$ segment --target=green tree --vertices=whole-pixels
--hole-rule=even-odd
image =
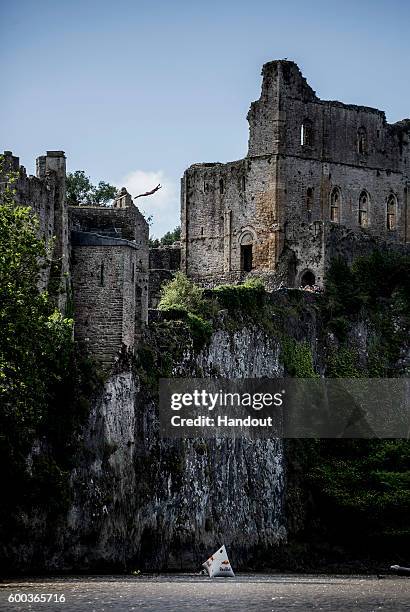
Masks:
[[[93,188],[92,196],[94,205],[106,206],[110,201],[114,199],[117,191],[117,188],[103,181],[100,181],[97,186]]]
[[[161,245],[165,246],[167,245],[171,245],[180,240],[180,228],[179,226],[175,228],[174,229],[174,230],[168,232],[160,239]]]
[[[66,179],[67,201],[69,205],[77,206],[82,205],[105,206],[114,198],[117,191],[116,187],[101,180],[96,187],[91,183],[90,179],[83,170],[78,170],[72,173],[68,173]]]
[[[73,173],[68,173],[66,177],[66,191],[67,201],[69,205],[84,205],[90,203],[90,195],[93,187],[89,177],[86,176],[85,172],[81,170],[78,170]]]
[[[46,292],[40,292],[38,288],[41,270],[48,257],[45,241],[39,238],[37,218],[30,207],[24,207],[15,203],[14,183],[17,178],[3,167],[4,159],[0,158],[0,172],[3,182],[0,198],[0,412],[0,460],[2,467],[9,466],[14,470],[16,465],[23,464],[33,438],[44,420],[55,389],[64,376],[70,361],[72,345],[72,321],[63,317],[53,306]]]
[[[181,229],[178,225],[174,230],[166,232],[160,239],[156,238],[150,238],[149,243],[151,248],[158,248],[162,246],[166,246],[171,245],[180,240]]]
[[[161,290],[161,299],[159,305],[159,310],[165,310],[172,309],[183,310],[195,314],[202,314],[206,306],[203,294],[203,290],[191,281],[181,272],[177,272],[172,280],[166,283]]]

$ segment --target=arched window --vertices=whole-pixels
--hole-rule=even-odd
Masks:
[[[365,128],[361,126],[358,130],[357,135],[357,150],[360,155],[365,155],[367,152],[367,133]]]
[[[301,126],[300,137],[300,142],[301,146],[313,146],[314,140],[313,131],[313,127],[311,122],[309,119],[305,119]]]
[[[359,208],[358,221],[360,226],[365,227],[369,226],[369,196],[367,192],[363,191],[360,196],[359,201]]]
[[[340,223],[340,214],[341,194],[340,190],[337,186],[332,189],[330,200],[330,220],[335,223]]]
[[[397,204],[396,197],[392,194],[388,197],[387,204],[387,229],[390,230],[395,230],[396,228],[396,216]]]

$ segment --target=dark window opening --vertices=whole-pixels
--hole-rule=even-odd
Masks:
[[[204,229],[205,228],[201,227],[201,236],[205,235],[204,234]]]
[[[104,264],[102,261],[100,268],[100,286],[103,287],[104,285]]]
[[[243,191],[245,191],[246,187],[246,181],[245,176],[242,176],[241,183],[242,192]]]
[[[301,126],[300,137],[300,142],[301,146],[313,146],[314,142],[313,129],[312,124],[309,120],[305,120]]]
[[[357,149],[359,154],[364,156],[367,152],[367,135],[366,130],[364,127],[360,127],[358,131],[357,136]]]
[[[369,222],[368,210],[368,206],[369,202],[367,193],[363,192],[360,196],[359,203],[359,214],[358,219],[359,225],[363,227],[367,227]]]
[[[133,262],[132,267],[132,282],[134,282],[135,278],[135,265]]]
[[[306,206],[308,217],[309,219],[311,216],[313,205],[313,188],[308,188],[306,194]]]
[[[340,193],[339,188],[335,187],[332,191],[331,195],[330,208],[330,220],[335,223],[340,223]]]
[[[224,182],[222,178],[219,181],[219,188],[220,194],[223,194],[224,192]]]
[[[311,286],[309,287],[311,287],[315,285],[315,276],[311,270],[307,270],[302,274],[300,283],[301,287]]]
[[[395,230],[396,228],[396,201],[395,196],[391,195],[388,200],[387,205],[387,229],[390,230]]]
[[[253,256],[252,249],[252,245],[241,245],[241,267],[243,271],[248,272],[252,270],[252,263]]]

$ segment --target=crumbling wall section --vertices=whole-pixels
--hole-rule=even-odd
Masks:
[[[161,289],[164,284],[173,278],[176,272],[180,270],[181,264],[181,249],[179,243],[173,245],[165,246],[149,249],[149,308],[157,308],[160,300]]]
[[[241,247],[245,242],[252,247],[252,255],[253,267],[263,272],[274,271],[276,263],[279,245],[281,240],[279,223],[280,211],[278,206],[280,186],[276,180],[279,162],[277,156],[268,156],[263,158],[242,160],[228,164],[196,165],[187,170],[184,177],[182,221],[181,267],[191,277],[199,281],[222,281],[235,282],[246,277],[246,271],[243,266]]]
[[[51,296],[62,311],[66,308],[68,296],[70,289],[69,245],[68,221],[66,199],[66,187],[65,183],[66,171],[66,159],[63,151],[47,151],[47,154],[37,159],[37,176],[27,175],[26,170],[20,163],[19,158],[15,156],[9,151],[4,151],[4,158],[5,170],[10,171],[17,174],[17,180],[14,185],[15,191],[15,201],[23,206],[31,207],[39,222],[39,235],[46,241],[46,245],[50,249],[51,263],[42,269],[39,286],[40,290],[48,289]]]
[[[296,283],[303,268],[310,269],[322,284],[326,262],[329,258],[321,224],[331,221],[336,225],[347,228],[365,239],[367,235],[393,245],[410,240],[410,119],[389,125],[382,111],[369,107],[319,100],[294,62],[280,60],[264,64],[261,97],[251,104],[248,119],[250,128],[248,157],[243,160],[226,164],[197,164],[187,169],[182,182],[181,220],[182,232],[182,269],[197,281],[208,286],[223,282],[240,282],[250,274],[266,277],[268,286],[274,286],[277,279],[293,278]],[[287,274],[280,260],[284,255],[290,268]],[[338,195],[337,207],[332,200],[336,189]]]

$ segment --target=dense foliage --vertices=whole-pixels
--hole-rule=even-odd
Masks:
[[[204,297],[204,291],[194,283],[187,278],[182,272],[177,272],[172,280],[165,284],[162,289],[160,301],[158,307],[169,319],[182,319],[186,321],[191,331],[195,347],[198,348],[208,341],[212,332],[212,323],[209,319],[212,311],[212,303]]]
[[[1,167],[3,161],[0,157],[0,171],[4,180],[0,198],[0,463],[0,485],[3,492],[7,492],[0,509],[0,537],[3,542],[12,534],[17,534],[26,512],[40,506],[49,513],[66,502],[68,481],[67,475],[73,431],[85,412],[85,400],[95,380],[90,364],[84,361],[80,364],[75,356],[72,335],[72,320],[64,317],[55,307],[47,292],[39,290],[41,275],[48,259],[47,248],[38,233],[38,221],[30,208],[15,204],[13,185],[17,177]]]
[[[315,464],[310,469],[309,478],[316,501],[316,510],[321,522],[323,533],[330,542],[341,543],[355,549],[359,549],[362,554],[396,554],[404,563],[410,542],[410,445],[408,440],[364,440],[322,440],[318,443]]]
[[[410,256],[392,252],[375,251],[370,256],[358,258],[350,268],[343,260],[335,260],[330,268],[327,278],[324,308],[325,319],[329,328],[336,336],[340,342],[339,355],[330,358],[330,375],[338,377],[337,363],[347,367],[347,372],[353,376],[358,375],[369,377],[393,377],[404,374],[402,354],[405,349],[405,340],[410,331]],[[360,318],[365,321],[371,335],[367,363],[359,363],[357,353],[349,340],[349,329]],[[342,367],[342,375],[348,377],[346,369]]]
[[[347,548],[357,556],[388,557],[393,561],[408,563],[406,556],[410,543],[410,442],[406,440],[361,439],[357,440],[320,440],[315,443],[304,439],[305,461],[303,468],[305,486],[309,488],[315,518],[310,527],[310,538],[325,541],[328,549],[337,546],[345,557]],[[406,255],[377,251],[369,256],[357,259],[350,268],[343,260],[335,260],[329,271],[321,311],[325,327],[336,336],[337,347],[331,350],[326,364],[328,376],[349,378],[362,377],[394,377],[407,375],[405,355],[408,348],[410,325],[410,258]],[[368,327],[368,351],[361,356],[351,331],[358,321]]]
[[[76,206],[81,205],[104,206],[108,205],[115,196],[117,191],[117,188],[101,180],[96,186],[91,183],[90,179],[83,170],[78,170],[72,173],[68,173],[66,179],[66,191],[68,204]]]

